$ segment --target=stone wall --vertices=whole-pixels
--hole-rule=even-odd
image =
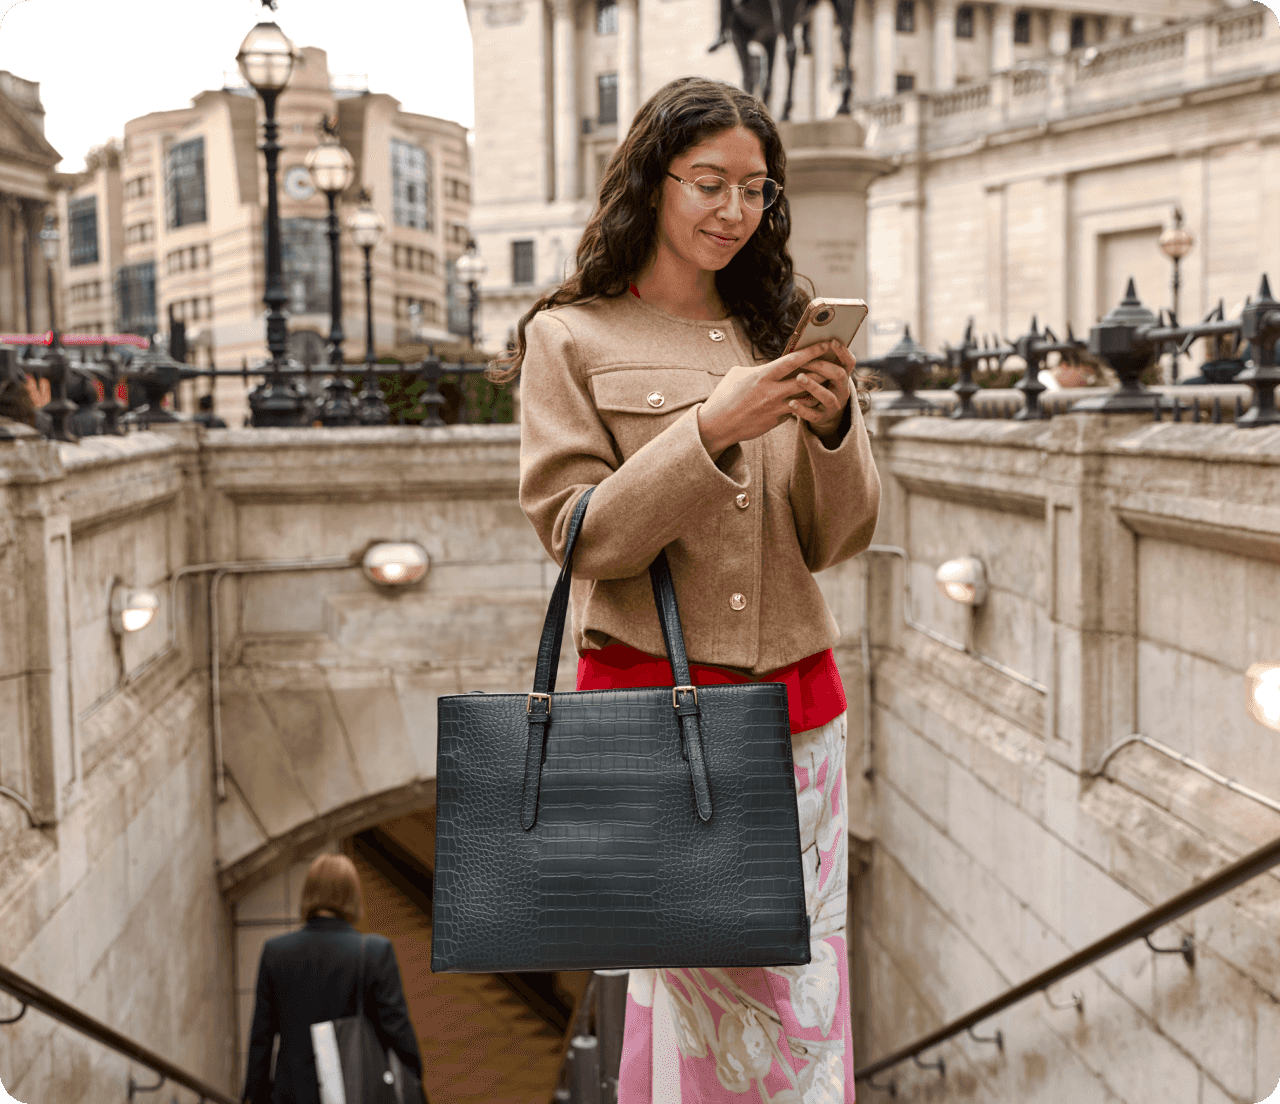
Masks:
[[[47,442],[0,444],[0,782],[29,802],[43,827],[33,828],[18,801],[0,797],[0,962],[218,1087],[231,1088],[234,1066],[230,924],[216,876],[206,682],[192,670],[183,640],[169,648],[165,619],[117,645],[107,622],[112,579],[155,588],[192,553],[194,514],[189,491],[191,448],[149,434],[66,449]],[[116,1056],[35,1011],[0,1032],[0,1064],[6,1088],[18,1099],[51,1104],[122,1098],[130,1068]],[[11,1015],[15,1002],[0,996],[0,1015]],[[133,1069],[141,1082],[153,1080],[145,1070]]]
[[[1090,776],[1110,746],[1135,732],[1147,735],[1274,798],[1280,798],[1276,735],[1246,715],[1243,671],[1251,662],[1279,657],[1280,511],[1276,507],[1280,433],[1075,415],[1032,424],[876,419],[876,449],[886,495],[876,542],[903,547],[910,559],[912,619],[955,642],[965,641],[967,613],[939,593],[931,577],[941,560],[975,554],[985,563],[992,596],[973,616],[972,648],[1046,687],[1044,694],[904,625],[903,571],[898,557],[871,554],[875,782],[850,796],[877,841],[855,923],[870,999],[861,1064],[909,1042],[1083,947],[1280,832],[1280,816],[1139,743],[1116,754],[1102,778]],[[1273,936],[1280,911],[1280,880],[1268,874],[1155,934],[1156,946],[1178,946],[1184,932],[1196,939],[1194,969],[1178,955],[1157,955],[1140,942],[1061,983],[1048,995],[1059,1005],[1080,992],[1082,1011],[1031,998],[977,1029],[984,1036],[1003,1030],[1004,1052],[964,1037],[945,1045],[946,1079],[908,1064],[890,1071],[904,1099],[1045,1102],[1258,1101],[1269,1095],[1280,1076],[1280,959]]]

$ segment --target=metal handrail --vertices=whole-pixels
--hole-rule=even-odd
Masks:
[[[1030,996],[1046,990],[1052,985],[1137,940],[1146,938],[1154,931],[1280,864],[1280,841],[1278,837],[1125,925],[993,999],[919,1039],[855,1071],[855,1080],[864,1080],[936,1046]]]
[[[8,968],[0,965],[0,988],[21,1002],[24,1014],[28,1007],[36,1009],[154,1072],[164,1080],[180,1085],[198,1095],[202,1104],[239,1104],[234,1098],[214,1088],[152,1051],[76,1008]]]

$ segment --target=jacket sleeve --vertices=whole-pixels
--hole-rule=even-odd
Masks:
[[[863,417],[854,394],[847,405],[841,428],[843,435],[837,447],[829,450],[807,425],[796,419],[797,438],[790,484],[790,499],[798,538],[808,569],[815,573],[857,555],[871,543],[878,516],[881,488]]]
[[[596,487],[575,551],[574,570],[576,577],[599,579],[628,578],[642,573],[660,550],[680,536],[711,501],[724,499],[744,488],[725,472],[739,469],[740,448],[733,446],[714,463],[701,442],[695,405],[623,463],[619,461],[613,439],[596,408],[570,331],[562,321],[544,311],[530,321],[521,378],[520,504],[549,554],[562,564],[566,531],[576,502],[585,488]]]
[[[241,1100],[254,1104],[270,1104],[272,1091],[270,1076],[270,1064],[274,1040],[279,1030],[279,1011],[275,1003],[267,950],[264,946],[258,969],[254,1009],[249,1038],[246,1078]]]
[[[415,1031],[409,1016],[394,948],[386,938],[378,940],[383,947],[375,962],[372,995],[377,1012],[376,1024],[383,1046],[394,1047],[405,1066],[421,1079],[422,1063]]]

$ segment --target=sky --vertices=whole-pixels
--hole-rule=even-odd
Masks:
[[[368,74],[370,90],[396,96],[404,110],[473,124],[472,53],[463,0],[279,0],[275,14],[253,0],[0,0],[0,68],[40,84],[47,138],[63,157],[58,171],[78,172],[89,149],[122,134],[125,121],[150,112],[184,107],[201,91],[223,87],[223,71],[237,71],[235,56],[246,33],[258,20],[275,20],[296,45],[325,48],[332,74]]]

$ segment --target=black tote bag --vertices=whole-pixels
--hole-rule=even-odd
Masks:
[[[312,1026],[312,1039],[322,1104],[426,1104],[420,1079],[402,1063],[394,1049],[384,1050],[372,1022],[364,1015],[363,996],[364,968],[366,938],[361,934],[357,987],[357,1007],[355,1015]],[[321,1047],[336,1049],[336,1054],[320,1054]],[[329,1032],[317,1032],[316,1028],[330,1028]],[[327,1075],[334,1078],[334,1084],[327,1083]]]
[[[438,699],[437,827],[432,940],[433,972],[502,972],[671,967],[733,967],[807,964],[810,954],[786,689],[780,682],[692,688],[670,569],[663,551],[649,568],[675,687],[555,693],[554,686],[569,598],[573,550],[592,490],[578,500],[569,528],[564,559],[544,624],[532,694],[452,694]]]

